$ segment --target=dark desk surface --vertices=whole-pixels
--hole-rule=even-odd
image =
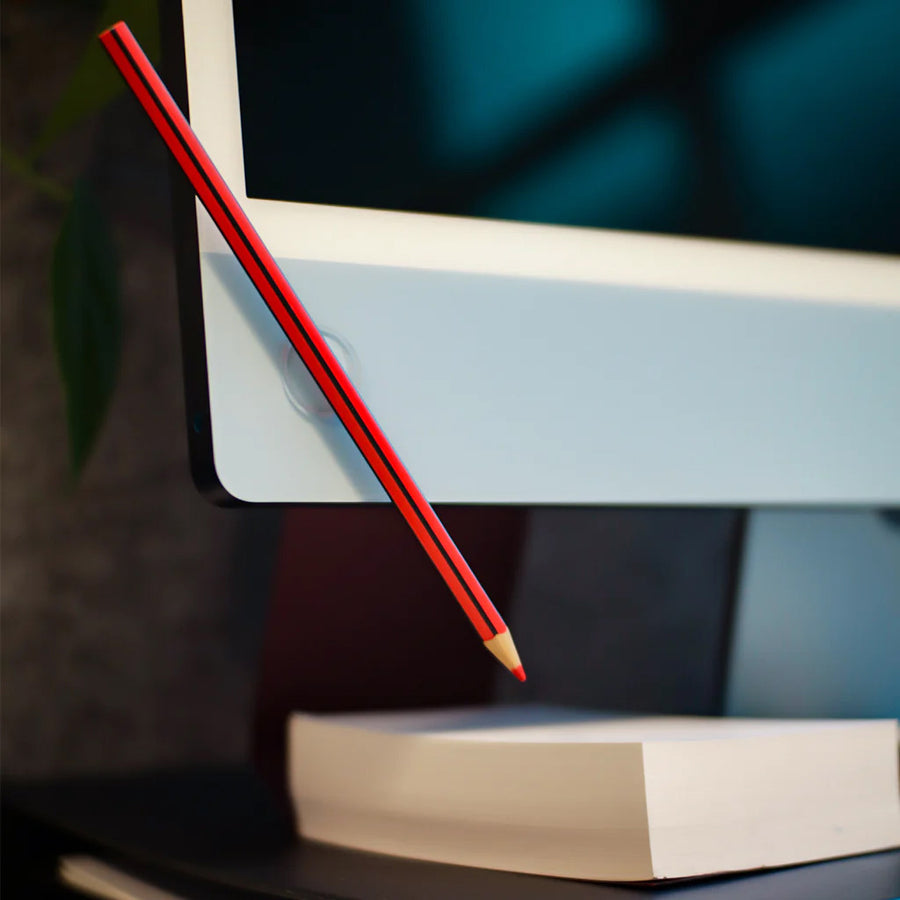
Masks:
[[[81,780],[39,785],[6,785],[4,792],[4,895],[15,879],[30,877],[24,858],[31,860],[31,876],[48,882],[57,853],[88,852],[132,864],[150,880],[188,897],[227,898],[242,896],[268,896],[341,900],[492,900],[610,900],[641,897],[686,900],[750,900],[754,898],[814,898],[818,900],[892,900],[900,896],[900,850],[749,875],[649,886],[597,884],[403,860],[298,841],[293,835],[289,814],[251,772],[244,770],[209,770],[142,775],[134,778]],[[43,876],[33,870],[42,853],[46,858]]]

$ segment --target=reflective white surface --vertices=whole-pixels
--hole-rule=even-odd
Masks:
[[[358,360],[356,380],[366,402],[429,499],[444,502],[563,504],[644,503],[653,504],[886,503],[900,499],[900,309],[615,286],[281,259],[283,269],[315,320],[345,343]],[[384,499],[382,492],[339,423],[304,416],[287,400],[281,379],[285,338],[233,256],[203,254],[202,266],[214,450],[218,475],[231,494],[248,501],[344,501]]]

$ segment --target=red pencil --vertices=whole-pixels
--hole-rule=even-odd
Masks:
[[[365,459],[431,559],[486,646],[520,681],[526,676],[508,628],[362,400],[213,163],[125,22],[118,22],[98,37],[184,172],[198,196]]]

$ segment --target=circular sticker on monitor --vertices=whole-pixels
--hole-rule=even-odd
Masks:
[[[317,422],[338,421],[333,409],[307,369],[301,358],[289,343],[283,346],[281,365],[281,377],[286,396],[293,407],[301,414]],[[350,344],[338,335],[325,329],[319,330],[350,380],[356,385],[359,365],[357,356]]]

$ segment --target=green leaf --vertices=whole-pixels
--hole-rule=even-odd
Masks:
[[[86,185],[79,180],[75,186],[70,204],[55,246],[51,274],[53,302],[53,327],[57,355],[65,390],[72,475],[77,477],[86,462],[103,420],[114,388],[120,355],[121,327],[116,256],[105,219]]]
[[[59,203],[68,203],[71,198],[71,192],[54,180],[38,173],[30,161],[0,142],[0,159],[7,169],[44,196]]]
[[[96,37],[101,31],[122,19],[126,22],[151,60],[157,60],[159,53],[159,33],[156,0],[107,0],[89,40],[85,51],[29,153],[29,159],[34,160],[41,156],[59,136],[84,119],[98,111],[124,90],[125,84]]]

